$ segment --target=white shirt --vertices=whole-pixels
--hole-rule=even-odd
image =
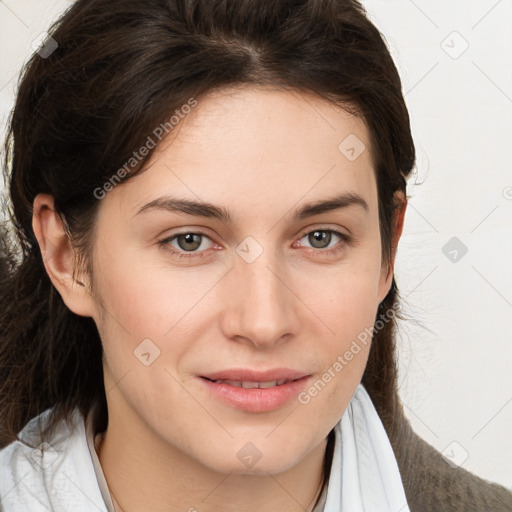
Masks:
[[[101,438],[92,431],[91,415],[85,420],[77,409],[73,413],[71,426],[62,421],[48,440],[43,441],[38,431],[38,421],[44,422],[50,410],[31,420],[19,434],[23,442],[15,441],[0,451],[0,512],[41,512],[45,511],[64,512],[115,512],[103,471],[97,456],[95,446]],[[409,512],[397,464],[387,435],[375,409],[364,387],[360,383],[341,419],[334,428],[335,444],[328,484],[323,490],[313,512],[337,512],[341,510],[353,512]]]

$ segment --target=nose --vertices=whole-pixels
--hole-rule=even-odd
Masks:
[[[278,257],[265,250],[257,259],[249,263],[240,257],[235,258],[234,267],[229,274],[229,282],[225,283],[226,302],[227,306],[223,311],[222,326],[225,336],[230,339],[243,343],[249,344],[261,349],[268,348],[288,340],[300,331],[300,300],[292,286],[291,277]]]

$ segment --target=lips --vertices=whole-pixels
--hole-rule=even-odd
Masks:
[[[200,376],[201,381],[213,396],[233,407],[250,412],[265,412],[281,407],[295,397],[305,386],[311,375],[300,371],[286,368],[278,368],[265,371],[259,371],[247,369],[232,369]]]

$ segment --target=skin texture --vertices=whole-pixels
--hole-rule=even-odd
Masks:
[[[306,405],[295,399],[269,412],[246,412],[222,402],[210,393],[199,375],[231,368],[267,369],[285,367],[311,374],[306,389],[342,356],[360,332],[372,328],[378,306],[391,286],[392,268],[382,264],[376,184],[367,129],[364,122],[310,94],[256,88],[222,90],[201,99],[198,105],[156,150],[148,169],[107,193],[101,202],[93,240],[94,297],[87,290],[87,276],[83,276],[84,287],[73,281],[74,255],[55,212],[51,196],[40,194],[34,202],[34,230],[42,248],[51,247],[52,254],[45,262],[48,273],[70,310],[94,318],[102,339],[109,425],[98,453],[108,484],[125,512],[184,510],[212,511],[311,510],[322,474],[326,437],[341,417],[361,380],[370,346],[365,347]],[[163,195],[215,204],[228,210],[234,222],[154,209],[137,214],[141,207]],[[368,204],[368,211],[356,204],[300,220],[292,218],[296,208],[346,192],[358,194]],[[337,147],[350,134],[356,135],[367,147],[353,162]],[[163,245],[158,243],[177,234],[205,233],[195,253],[186,252],[187,243],[176,238]],[[250,468],[236,455],[249,442],[262,457]],[[261,254],[249,264],[236,250],[248,236],[258,243],[249,247],[251,256],[259,246]],[[144,339],[150,339],[150,357],[159,356],[147,367],[133,353]],[[347,243],[333,233],[330,241],[316,242],[311,232],[333,229],[351,237]],[[397,216],[394,249],[401,233],[405,203]],[[196,255],[191,258],[179,258],[176,253]]]

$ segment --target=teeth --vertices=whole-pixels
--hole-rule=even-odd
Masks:
[[[223,380],[219,380],[215,382],[221,382],[226,383],[232,386],[238,387],[242,387],[242,383],[238,381]]]
[[[288,381],[285,379],[279,379],[281,380],[268,381],[264,382],[244,381],[221,380],[217,380],[213,382],[220,383],[225,383],[232,386],[237,387],[241,387],[246,389],[265,388],[271,388],[277,386],[282,385]]]

